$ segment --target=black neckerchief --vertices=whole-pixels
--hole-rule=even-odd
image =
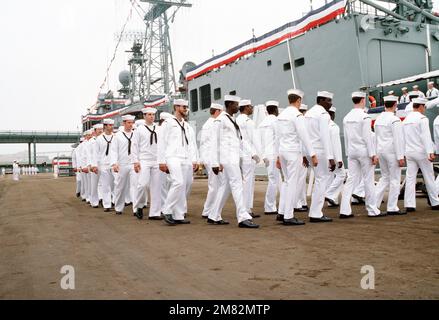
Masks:
[[[109,142],[105,137],[105,135],[102,135],[104,140],[107,142],[107,145],[106,154],[104,155],[108,156],[109,154],[109,150],[111,142],[112,143],[114,136],[111,136],[111,138]]]
[[[155,144],[159,143],[158,142],[158,139],[157,134],[155,130],[156,130],[156,126],[154,124],[153,126],[153,130],[151,130],[146,124],[145,127],[151,134],[150,139],[150,144],[153,145],[155,139]]]
[[[178,120],[179,119],[174,118],[174,119],[178,124],[180,127],[182,131],[182,146],[184,146],[184,141],[186,141],[186,144],[189,145],[189,142],[187,137],[185,128],[184,127],[184,123],[182,126],[180,123]]]
[[[131,140],[133,136],[133,134],[132,132],[130,138],[128,138],[128,136],[124,133],[126,132],[122,132],[125,137],[128,141],[129,142],[128,145],[128,154],[130,157],[131,153],[131,148],[132,142]]]
[[[238,138],[239,136],[240,140],[242,140],[242,136],[241,131],[238,124],[234,121],[230,115],[226,113],[226,115],[230,121],[231,121],[235,128],[237,132]]]

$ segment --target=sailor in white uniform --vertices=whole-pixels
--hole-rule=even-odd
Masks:
[[[400,98],[399,103],[402,104],[409,103],[410,101],[408,89],[407,87],[403,87],[402,90],[403,95]]]
[[[188,101],[180,99],[174,101],[175,115],[171,118],[166,120],[162,125],[158,141],[158,161],[161,171],[169,173],[171,181],[170,187],[165,204],[162,210],[165,221],[168,225],[172,225],[191,224],[185,217],[187,214],[187,192],[188,188],[192,182],[194,172],[198,170],[198,163],[197,155],[193,149],[194,142],[192,140],[193,136],[189,132],[189,125],[184,119],[188,111]]]
[[[138,176],[137,190],[133,205],[136,211],[136,217],[140,220],[144,218],[143,209],[145,202],[146,195],[149,194],[150,203],[149,220],[162,220],[161,213],[162,209],[161,204],[160,172],[157,159],[157,151],[158,139],[157,126],[154,122],[157,109],[153,108],[145,108],[141,111],[144,115],[144,125],[138,125],[133,137],[133,146],[132,161],[134,165],[134,169]]]
[[[164,208],[165,203],[169,189],[170,183],[170,178],[168,174],[164,172],[160,171],[161,201],[161,208]],[[160,112],[160,118],[159,125],[157,128],[157,132],[158,136],[160,136],[162,128],[162,126],[165,120],[172,118],[174,116],[171,114],[166,112],[162,112],[161,114]]]
[[[429,82],[428,85],[428,90],[426,94],[426,98],[430,100],[432,100],[439,97],[439,90],[436,88],[434,86],[435,83],[433,82]]]
[[[76,194],[77,198],[80,198],[81,192],[81,175],[79,169],[79,164],[78,166],[79,158],[78,149],[79,145],[83,143],[84,139],[82,136],[78,145],[73,151],[72,154],[72,166],[75,173],[76,183]]]
[[[403,128],[405,143],[405,151],[407,162],[406,184],[405,197],[405,205],[407,212],[412,212],[416,211],[416,184],[418,172],[420,168],[426,185],[430,203],[433,210],[439,210],[439,204],[438,191],[436,187],[433,165],[435,158],[435,153],[430,131],[428,118],[424,115],[425,113],[427,100],[422,98],[415,98],[413,102],[414,111],[407,116],[403,123]]]
[[[381,172],[381,178],[376,188],[376,207],[380,208],[386,191],[389,190],[387,206],[387,215],[402,215],[407,214],[398,208],[398,199],[400,194],[401,174],[401,168],[405,166],[404,144],[402,124],[401,120],[395,114],[399,100],[392,96],[388,96],[384,98],[385,106],[385,111],[379,115],[375,123],[375,128],[377,152],[380,164]]]
[[[345,117],[343,122],[344,126],[345,148],[348,159],[348,167],[349,171],[347,181],[343,189],[341,206],[340,211],[340,219],[348,219],[353,217],[351,205],[351,198],[353,194],[354,187],[359,184],[362,176],[364,183],[366,202],[366,209],[368,213],[368,217],[382,217],[387,215],[382,214],[376,205],[376,198],[374,181],[375,167],[378,163],[378,159],[376,151],[372,129],[372,121],[370,116],[365,112],[366,100],[366,94],[363,92],[353,92],[352,97],[354,105],[354,109]]]
[[[99,179],[99,185],[101,185],[102,199],[102,204],[104,208],[104,212],[111,212],[112,206],[112,194],[114,187],[114,177],[111,170],[111,155],[112,145],[114,138],[113,130],[114,126],[114,120],[110,119],[105,119],[103,122],[103,134],[97,137],[94,150],[95,152],[94,157],[94,161],[92,169],[93,172],[97,172]]]
[[[307,176],[310,171],[310,167],[309,162],[306,156],[302,159],[304,159],[303,165],[299,173],[298,186],[298,196],[297,203],[294,210],[296,213],[303,212],[308,212],[309,209],[307,201]],[[299,110],[305,117],[308,110],[308,105],[302,104]]]
[[[279,101],[268,101],[266,104],[266,111],[268,115],[261,123],[258,128],[261,141],[261,155],[268,174],[268,184],[264,204],[265,215],[278,215],[277,198],[278,193],[280,190],[280,172],[276,165],[277,160],[275,144],[276,146],[276,126],[277,118],[279,115]]]
[[[243,152],[241,156],[241,166],[243,177],[244,203],[247,210],[253,218],[259,218],[260,216],[253,213],[255,180],[255,174],[256,166],[260,161],[260,148],[255,123],[250,117],[253,113],[253,106],[251,100],[241,100],[239,105],[240,109],[240,114],[235,121],[239,125],[242,136],[243,146]]]
[[[134,116],[127,115],[122,117],[124,128],[117,133],[114,137],[110,154],[110,160],[113,171],[116,173],[115,183],[114,198],[115,210],[117,215],[122,215],[124,210],[127,196],[130,192],[130,178],[135,175],[131,161],[132,153],[132,141],[134,133],[132,129],[135,118]]]
[[[243,183],[242,172],[240,166],[240,157],[243,152],[243,137],[239,126],[235,121],[234,116],[238,111],[240,98],[236,96],[231,96],[227,95],[225,98],[225,110],[214,122],[212,133],[212,170],[215,175],[219,175],[220,185],[215,210],[212,210],[209,216],[208,223],[214,225],[228,225],[230,222],[223,220],[221,214],[228,197],[232,193],[236,208],[237,217],[240,228],[247,228],[256,229],[260,226],[252,222],[252,217],[244,204]]]
[[[92,133],[91,130],[87,130],[84,134],[85,139],[83,143],[79,146],[80,148],[80,161],[79,161],[81,173],[81,196],[84,202],[90,203],[89,195],[90,193],[90,171],[88,165],[88,145],[89,141],[92,137]]]
[[[419,87],[420,86],[417,85],[413,86],[413,91],[418,94],[419,97],[422,98],[426,98],[425,94],[421,91],[420,92]]]
[[[346,171],[344,167],[343,159],[342,154],[342,149],[340,135],[340,130],[339,126],[335,123],[336,111],[336,107],[331,107],[329,113],[331,118],[330,127],[330,132],[331,142],[335,159],[337,163],[337,167],[334,172],[333,176],[330,180],[329,186],[326,192],[325,200],[331,208],[339,207],[339,197],[345,181],[346,177]]]
[[[278,117],[276,124],[276,145],[277,166],[281,171],[284,178],[284,182],[281,189],[278,221],[282,221],[284,226],[297,226],[306,224],[294,217],[294,210],[297,203],[298,195],[298,180],[303,168],[303,157],[308,156],[312,159],[312,163],[314,167],[318,166],[317,156],[307,132],[305,119],[303,115],[299,110],[302,104],[304,94],[301,90],[293,89],[288,91],[288,99],[290,104]]]
[[[20,169],[19,165],[17,161],[14,161],[12,166],[13,168],[13,180],[15,181],[19,181],[20,179]]]
[[[332,173],[336,168],[336,164],[331,142],[330,137],[329,125],[331,120],[328,111],[332,106],[333,94],[326,91],[318,92],[317,99],[317,104],[307,112],[305,116],[307,131],[314,149],[319,160],[318,166],[314,168],[315,179],[314,188],[309,214],[310,222],[315,223],[333,222],[331,218],[324,216],[322,211],[325,200],[325,196]]]
[[[89,141],[88,150],[89,154],[87,158],[88,160],[88,164],[90,168],[90,203],[93,208],[99,208],[99,204],[100,200],[98,189],[99,181],[99,177],[100,173],[96,164],[96,140],[103,132],[103,124],[97,124],[93,126],[94,131],[93,136]]]
[[[210,108],[210,117],[203,126],[200,135],[200,159],[207,173],[208,179],[208,192],[203,211],[201,216],[205,219],[209,219],[208,218],[213,209],[214,211],[217,196],[219,189],[219,180],[218,176],[213,173],[211,163],[212,165],[212,146],[213,142],[212,135],[212,130],[215,119],[224,111],[224,107],[222,105],[213,103]]]

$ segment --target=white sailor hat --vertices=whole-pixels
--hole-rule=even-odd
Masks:
[[[173,105],[176,106],[176,105],[181,106],[188,106],[189,104],[190,103],[186,100],[182,99],[175,99]]]
[[[414,89],[419,89],[419,86],[418,85],[414,85],[413,88]]]
[[[252,106],[252,101],[250,100],[244,99],[240,101],[239,104],[240,107],[245,106]]]
[[[411,91],[413,92],[409,92],[409,96],[412,97],[412,96],[415,97],[419,97],[419,92],[417,92]]]
[[[135,123],[136,126],[140,126],[145,125],[145,120],[137,120]]]
[[[88,130],[84,132],[84,136],[91,135],[92,133],[92,131],[90,130]]]
[[[390,91],[389,90],[388,95],[394,95],[395,92],[394,91]]]
[[[363,98],[365,99],[366,97],[366,93],[364,92],[353,92],[352,94],[352,98]]]
[[[290,96],[290,95],[294,95],[299,96],[302,100],[304,97],[304,92],[298,89],[291,89],[287,91],[287,95]]]
[[[404,87],[400,90],[404,91],[408,91],[408,88],[406,87]]]
[[[391,96],[388,96],[384,97],[384,102],[398,102],[398,97],[390,95]]]
[[[80,139],[80,142],[84,142],[85,140],[84,136],[83,138],[82,136]]]
[[[145,114],[155,114],[159,111],[155,108],[147,107],[149,108],[146,108],[142,109],[142,113]]]
[[[274,106],[279,107],[280,103],[277,101],[271,100],[273,101],[267,101],[266,104],[267,108],[269,106]]]
[[[224,107],[222,105],[214,103],[212,103],[210,107],[210,109],[223,111],[224,109]]]
[[[334,98],[334,94],[330,92],[326,91],[320,91],[317,93],[317,97],[328,98],[328,99],[332,99]]]
[[[428,102],[428,100],[423,98],[416,98],[412,100],[413,104],[417,104],[424,105]]]
[[[172,114],[166,112],[162,112],[160,115],[160,120],[165,120],[171,118],[172,118]]]
[[[308,105],[302,104],[300,108],[299,107],[299,111],[308,111]]]
[[[329,112],[332,112],[336,113],[336,108],[335,107],[331,107],[329,110]]]
[[[94,130],[103,129],[103,124],[97,124],[93,126],[93,128]]]
[[[112,119],[104,119],[103,121],[103,125],[114,125],[115,121]]]
[[[232,95],[225,95],[224,100],[226,102],[237,102],[239,103],[241,99],[240,97]]]
[[[133,121],[135,120],[135,116],[129,115],[124,115],[126,116],[122,116],[122,120],[125,121]]]

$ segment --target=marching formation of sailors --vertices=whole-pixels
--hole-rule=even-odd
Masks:
[[[237,222],[240,228],[260,228],[254,221],[261,216],[254,213],[255,174],[257,165],[262,162],[268,171],[268,186],[265,194],[264,209],[266,215],[272,215],[285,226],[305,225],[305,221],[299,220],[295,213],[308,212],[310,223],[325,223],[333,221],[323,213],[325,204],[330,208],[340,208],[339,219],[350,219],[354,217],[351,206],[355,199],[365,204],[368,217],[375,218],[405,214],[416,211],[416,185],[418,170],[422,171],[432,209],[439,210],[439,177],[436,182],[432,163],[439,152],[439,116],[434,123],[435,145],[432,140],[428,120],[424,112],[433,106],[415,86],[413,93],[404,88],[402,97],[391,95],[384,97],[385,111],[379,115],[374,124],[365,110],[367,95],[363,92],[353,92],[352,97],[353,108],[343,120],[345,150],[348,161],[346,168],[343,158],[339,127],[335,122],[337,110],[333,105],[334,94],[326,91],[317,92],[316,105],[311,108],[303,104],[305,94],[299,89],[288,90],[287,95],[289,104],[281,113],[279,101],[268,101],[265,105],[267,115],[258,127],[251,117],[254,107],[250,100],[231,95],[225,96],[223,105],[213,103],[210,108],[210,117],[200,131],[200,146],[198,150],[195,133],[188,121],[188,101],[180,99],[174,101],[174,115],[161,113],[159,125],[154,122],[157,110],[153,108],[143,108],[144,119],[136,122],[134,116],[122,116],[123,126],[115,130],[113,120],[107,119],[87,131],[73,154],[73,164],[77,173],[77,196],[94,208],[103,207],[106,213],[114,210],[120,216],[128,205],[132,205],[133,214],[140,220],[144,218],[144,210],[149,206],[149,220],[162,220],[171,226],[188,224],[188,201],[196,172],[203,166],[208,174],[208,193],[201,216],[211,225],[230,225],[221,215],[231,193],[236,209]],[[402,167],[407,167],[404,210],[398,207],[401,185]],[[404,122],[396,115],[398,103],[408,103]],[[427,95],[431,101],[438,96],[438,92],[430,83]],[[379,163],[381,171],[381,179],[375,185],[375,169]],[[385,191],[389,191],[386,210],[381,211]],[[307,189],[312,191],[310,207],[307,202]]]

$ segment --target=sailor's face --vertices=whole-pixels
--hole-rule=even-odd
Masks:
[[[124,127],[126,131],[128,131],[132,130],[134,125],[134,121],[124,121]]]
[[[106,133],[109,134],[113,133],[114,127],[114,125],[106,125],[105,128],[104,127]]]
[[[329,110],[327,109],[330,109],[333,105],[332,99],[328,98],[324,98],[326,99],[322,101],[322,105],[325,109]]]
[[[237,102],[233,102],[232,104],[231,102],[230,108],[233,114],[234,114],[238,113],[239,109],[239,103]]]
[[[184,117],[188,115],[188,106],[176,106],[176,111],[178,112]]]
[[[155,118],[155,114],[151,113],[146,113],[144,116],[144,118],[147,124],[150,125],[154,122]]]
[[[248,106],[248,114],[249,116],[253,115],[254,111],[254,107],[252,106]]]
[[[99,136],[103,133],[103,129],[96,129],[95,131],[95,135],[98,136]]]

